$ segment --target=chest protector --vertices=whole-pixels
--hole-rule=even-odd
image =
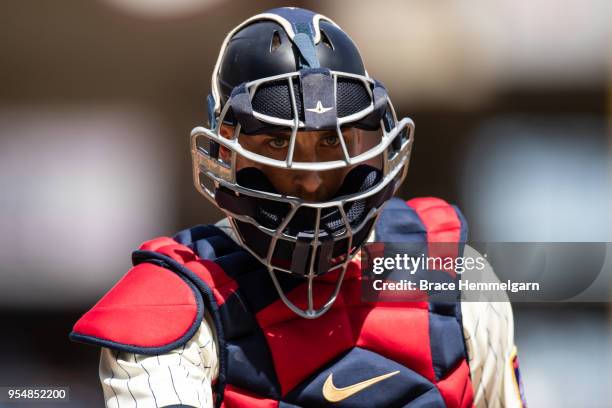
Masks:
[[[71,335],[73,340],[141,354],[160,354],[180,346],[189,340],[200,326],[205,308],[212,315],[218,339],[219,375],[213,385],[216,407],[237,408],[276,407],[473,407],[473,393],[462,330],[460,302],[365,302],[361,300],[361,263],[356,259],[349,264],[338,298],[331,309],[321,317],[311,320],[299,317],[289,310],[280,299],[266,269],[216,226],[200,226],[181,232],[173,238],[159,238],[145,243],[133,255],[134,267],[87,313],[77,322]],[[401,243],[466,242],[467,226],[459,210],[437,198],[420,198],[407,201],[392,199],[387,203],[376,225],[376,241]],[[306,296],[302,279],[279,273],[281,284],[292,301],[299,303]],[[315,286],[315,303],[326,301],[336,278],[330,274],[322,276]]]

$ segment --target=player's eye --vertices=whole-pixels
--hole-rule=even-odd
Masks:
[[[335,135],[329,135],[324,137],[322,140],[323,145],[327,147],[333,147],[337,146],[340,142],[338,136],[334,134]]]
[[[287,148],[290,141],[286,138],[278,136],[279,137],[274,137],[269,140],[268,143],[269,146],[275,149],[280,149]]]

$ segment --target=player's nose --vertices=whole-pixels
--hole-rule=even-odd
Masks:
[[[323,179],[320,172],[312,171],[297,171],[293,180],[296,196],[311,202],[322,201],[323,197],[325,193],[323,187]],[[317,143],[319,139],[318,132],[300,132],[296,141],[294,155],[294,161],[299,162],[316,163],[322,160],[318,155]]]
[[[323,180],[318,172],[309,171],[307,172],[302,172],[294,178],[294,182],[297,196],[307,201],[319,201],[322,197],[323,193]]]

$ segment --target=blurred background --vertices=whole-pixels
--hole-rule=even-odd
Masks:
[[[216,222],[221,216],[192,186],[188,137],[191,128],[206,122],[205,98],[209,91],[211,70],[226,32],[249,16],[269,8],[288,5],[311,8],[332,18],[351,35],[362,51],[369,73],[385,83],[399,113],[415,119],[416,138],[409,174],[400,195],[406,198],[433,194],[458,204],[469,220],[472,241],[611,241],[610,165],[610,96],[612,3],[606,0],[476,0],[457,2],[452,0],[281,2],[270,1],[170,0],[4,0],[0,10],[0,273],[0,385],[54,384],[71,386],[71,406],[103,407],[102,395],[97,376],[98,350],[68,342],[67,336],[75,320],[104,294],[130,267],[130,251],[153,236],[168,235],[194,224]],[[612,376],[612,321],[608,302],[556,304],[515,304],[516,335],[527,398],[532,407],[610,407]]]

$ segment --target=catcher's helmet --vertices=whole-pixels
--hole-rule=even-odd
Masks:
[[[330,308],[336,297],[348,263],[368,238],[382,206],[395,192],[406,173],[413,137],[414,124],[408,117],[398,121],[386,91],[379,82],[369,77],[357,48],[349,36],[327,17],[299,8],[278,8],[249,18],[230,32],[224,40],[212,75],[212,95],[208,95],[210,127],[195,127],[191,133],[194,180],[196,188],[227,215],[238,239],[248,251],[266,266],[282,299],[295,313],[307,318],[318,317]],[[258,165],[300,171],[323,171],[343,168],[350,169],[337,193],[329,201],[313,203],[277,192],[261,170],[254,167],[236,169],[236,161],[239,155]],[[302,131],[335,131],[343,151],[338,159],[322,162],[302,162],[293,160],[295,143]],[[241,142],[250,135],[267,134],[280,129],[288,130],[291,134],[286,158],[281,160],[248,150]],[[288,299],[276,274],[285,272],[308,279],[308,308],[302,309]],[[327,301],[318,308],[313,304],[312,279],[333,270],[339,271],[335,289]],[[358,128],[376,135],[363,150],[351,155],[342,134],[345,128]],[[233,136],[229,138],[220,135],[221,124],[233,125]],[[218,152],[221,145],[230,151],[230,159],[224,160]],[[371,167],[372,159],[382,158],[382,168]]]

